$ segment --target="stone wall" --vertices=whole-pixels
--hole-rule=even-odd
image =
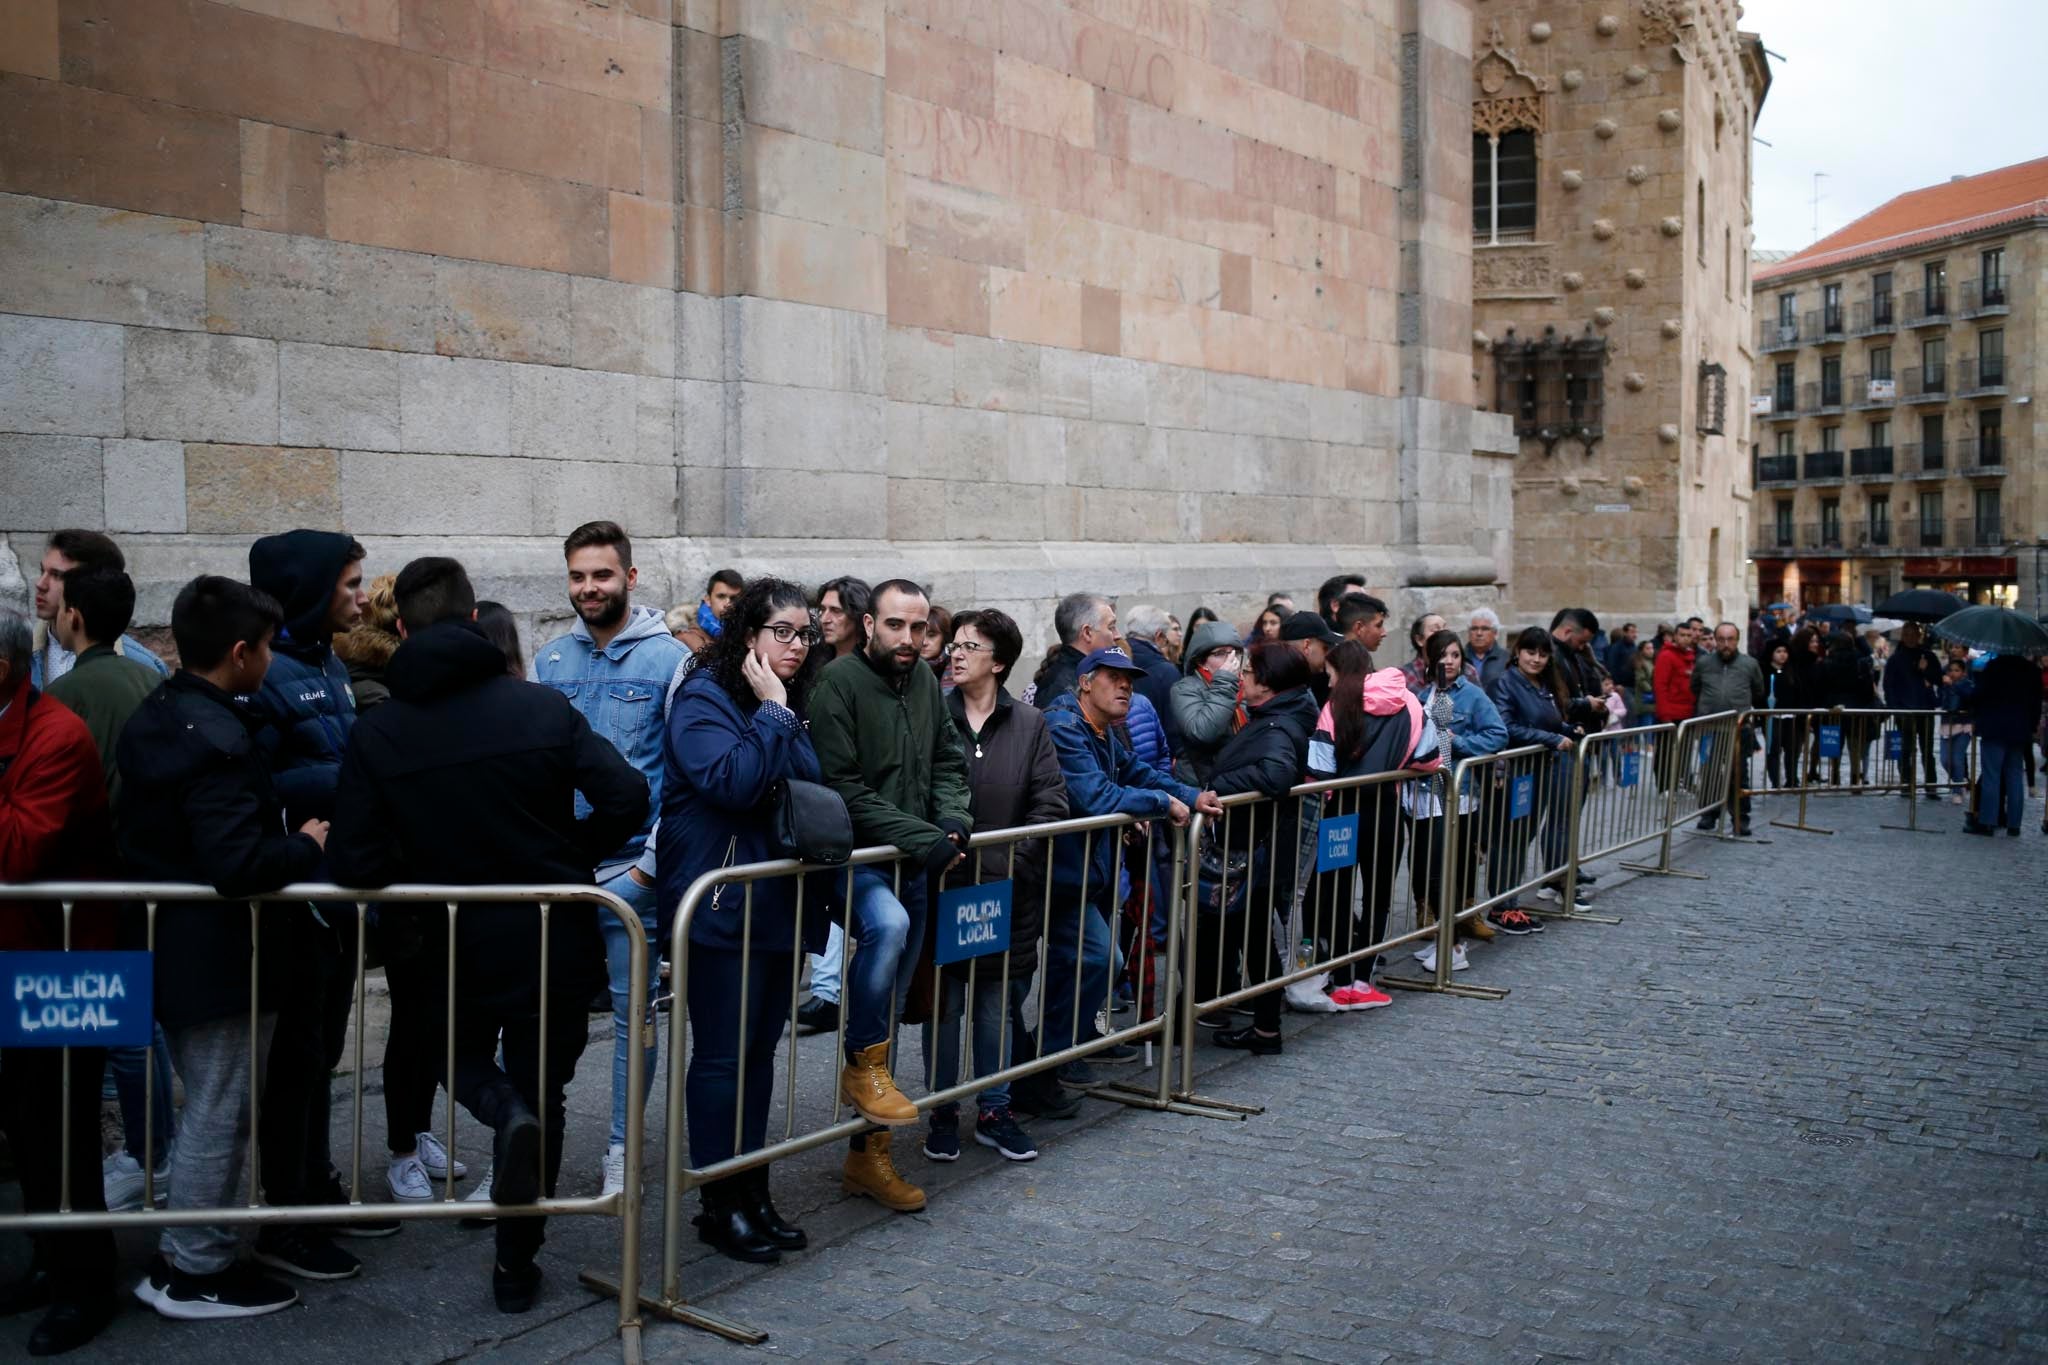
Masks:
[[[1493,403],[1494,367],[1485,343],[1538,336],[1553,325],[1561,338],[1602,337],[1608,345],[1603,436],[1596,442],[1523,440],[1515,463],[1513,598],[1518,612],[1534,618],[1571,603],[1641,623],[1691,614],[1741,620],[1747,604],[1750,414],[1753,338],[1749,298],[1750,138],[1767,80],[1761,49],[1739,31],[1735,1],[1493,0],[1478,14],[1471,85],[1476,116],[1496,101],[1516,101],[1537,130],[1537,227],[1532,241],[1475,247],[1475,365],[1483,406]],[[1720,433],[1702,430],[1701,365],[1721,365],[1727,382]]]
[[[1510,508],[1494,462],[1473,460],[1463,79],[1471,36],[1461,4],[996,0],[622,0],[24,0],[0,27],[0,530],[28,572],[52,526],[106,526],[131,553],[150,624],[192,571],[240,571],[250,538],[294,525],[347,528],[371,548],[373,574],[443,544],[474,564],[482,587],[531,620],[563,614],[558,537],[584,519],[613,516],[637,537],[648,601],[692,600],[708,568],[917,575],[948,604],[1003,602],[1041,629],[1056,595],[1079,588],[1247,611],[1270,588],[1305,590],[1338,567],[1359,569],[1399,601],[1486,599],[1503,571]]]

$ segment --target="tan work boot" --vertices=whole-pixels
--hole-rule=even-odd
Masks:
[[[843,1170],[842,1188],[848,1193],[868,1196],[889,1209],[901,1212],[921,1212],[926,1206],[926,1197],[923,1191],[903,1178],[894,1167],[890,1153],[891,1133],[883,1131],[865,1134],[861,1151],[849,1150]]]
[[[1490,941],[1495,938],[1496,932],[1483,913],[1459,922],[1459,935],[1482,941]]]
[[[888,1043],[884,1041],[863,1049],[842,1069],[841,1088],[845,1100],[870,1122],[886,1126],[902,1126],[914,1123],[918,1117],[918,1110],[896,1087],[887,1065]]]

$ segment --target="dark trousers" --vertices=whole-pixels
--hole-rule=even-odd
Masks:
[[[1895,719],[1901,734],[1901,754],[1900,779],[1903,793],[1911,797],[1917,770],[1925,795],[1933,796],[1940,777],[1934,754],[1934,717],[1930,715],[1900,715]]]
[[[1327,875],[1332,885],[1324,887],[1324,894],[1335,891],[1334,898],[1323,902],[1319,917],[1314,912],[1313,889],[1304,923],[1319,919],[1322,924],[1334,925],[1335,955],[1341,955],[1383,940],[1393,901],[1400,850],[1399,802],[1395,786],[1388,784],[1359,788],[1357,811],[1360,817],[1359,862],[1350,869]],[[1350,984],[1369,985],[1380,961],[1375,953],[1333,971],[1332,987]]]
[[[1413,821],[1411,827],[1411,890],[1419,912],[1425,907],[1434,914],[1458,914],[1469,904],[1477,867],[1479,822],[1476,810],[1464,820],[1454,857],[1454,882],[1447,895],[1443,894],[1442,875],[1448,827],[1448,817],[1440,816]]]
[[[258,1132],[265,1199],[280,1206],[323,1202],[334,1194],[335,1178],[330,1149],[331,1075],[343,1054],[355,987],[354,917],[352,906],[345,922],[331,908],[324,912],[330,921],[347,923],[346,931],[315,925],[307,935],[293,989],[283,995],[266,1063]]]
[[[416,953],[403,961],[386,959],[385,969],[390,1001],[390,1017],[383,1063],[384,1102],[387,1126],[387,1143],[392,1154],[414,1151],[419,1132],[435,1130],[433,1104],[444,1048],[442,1032],[445,1016],[435,1014],[435,1002],[443,997],[442,987],[432,979],[432,972]]]
[[[556,994],[549,999],[548,1038],[541,1037],[537,997],[513,1003],[458,1001],[455,1020],[455,1072],[449,1090],[480,1122],[497,1129],[522,1105],[542,1117],[544,1136],[543,1196],[553,1197],[560,1169],[565,1122],[564,1093],[586,1044],[588,992],[575,996]],[[500,1218],[495,1227],[499,1265],[510,1268],[530,1263],[545,1240],[545,1217]],[[539,1080],[545,1047],[547,1092],[543,1109]],[[497,1059],[502,1041],[503,1067]]]
[[[5,1133],[22,1188],[25,1212],[50,1212],[59,1209],[64,1145],[60,1120],[66,1052],[57,1048],[22,1048],[0,1051],[0,1127]],[[81,1213],[104,1212],[100,1162],[100,1096],[105,1050],[76,1047],[69,1052],[70,1096],[69,1168],[71,1207]],[[50,1275],[57,1301],[74,1301],[112,1293],[116,1254],[110,1229],[32,1233],[34,1266]]]
[[[745,960],[737,950],[690,945],[686,993],[691,1047],[685,1094],[691,1165],[700,1168],[762,1146],[775,1088],[775,1059],[792,1004],[792,954],[755,950]]]

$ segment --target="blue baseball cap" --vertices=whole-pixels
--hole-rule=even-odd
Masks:
[[[1084,657],[1077,669],[1077,677],[1084,676],[1098,668],[1109,667],[1136,677],[1144,676],[1144,670],[1134,662],[1128,654],[1119,647],[1106,647],[1094,651]]]

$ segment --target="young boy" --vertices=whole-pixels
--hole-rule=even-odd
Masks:
[[[205,882],[226,898],[263,894],[312,875],[321,860],[328,823],[314,818],[287,834],[267,763],[255,740],[258,722],[237,698],[260,689],[282,612],[268,595],[226,578],[201,575],[180,591],[171,618],[182,667],[134,711],[115,746],[123,790],[116,814],[117,844],[132,874],[143,881]],[[158,909],[155,936],[155,1006],[187,1098],[171,1168],[171,1209],[227,1208],[244,1200],[243,1164],[250,1131],[250,995],[251,915],[246,904],[168,903]],[[235,1228],[218,1225],[169,1227],[160,1238],[160,1254],[134,1292],[165,1317],[194,1320],[265,1315],[296,1303],[296,1292],[239,1262]],[[308,907],[280,904],[261,907],[256,994],[258,1056],[267,1053],[279,1004],[296,986],[292,968],[310,924]]]

